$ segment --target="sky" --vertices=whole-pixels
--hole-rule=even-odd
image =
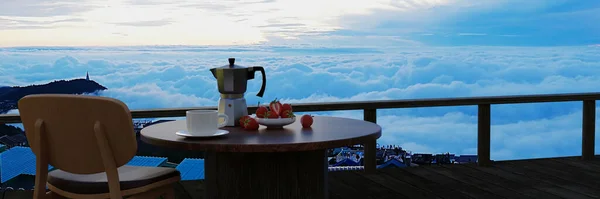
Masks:
[[[568,46],[600,44],[600,5],[600,1],[592,0],[425,0],[258,0],[235,1],[231,0],[65,0],[55,1],[33,0],[3,0],[0,9],[0,46],[120,46],[143,45],[242,45],[257,44],[280,45],[285,44],[332,45],[443,46],[472,45],[495,46]]]

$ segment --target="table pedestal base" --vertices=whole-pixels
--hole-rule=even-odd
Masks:
[[[279,153],[246,153],[224,152],[207,152],[205,158],[205,188],[207,198],[214,199],[254,198],[269,199],[328,199],[327,178],[327,169],[328,165],[325,150],[318,150],[316,151],[293,152]]]

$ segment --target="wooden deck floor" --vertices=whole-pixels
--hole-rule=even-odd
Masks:
[[[600,160],[598,155],[596,160],[588,161],[582,161],[576,157],[545,159],[524,160],[495,162],[491,167],[480,167],[474,164],[456,165],[437,165],[399,169],[379,169],[378,173],[369,175],[356,172],[330,172],[330,195],[332,199],[350,198],[355,197],[379,199],[388,198],[482,198],[486,199],[503,198],[513,199],[522,198],[540,198],[544,199],[559,198],[600,198]]]
[[[487,199],[503,198],[512,199],[529,198],[542,199],[565,198],[571,199],[588,198],[600,198],[600,155],[593,161],[582,161],[575,157],[505,161],[496,162],[490,167],[480,167],[474,164],[454,165],[438,165],[415,167],[399,169],[395,168],[379,169],[376,174],[365,174],[360,171],[338,171],[329,173],[330,199],[364,198],[369,199],[392,199],[413,198],[417,199],[440,198],[464,198]],[[204,191],[201,181],[183,181],[176,185],[177,199],[203,198]],[[20,194],[5,192],[3,199],[19,198],[31,198],[30,192]]]

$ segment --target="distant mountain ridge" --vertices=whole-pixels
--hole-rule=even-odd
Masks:
[[[84,79],[73,79],[71,80],[60,80],[51,82],[46,84],[38,85],[32,85],[21,87],[22,86],[6,87],[0,87],[0,114],[5,114],[9,111],[13,109],[17,109],[18,100],[27,95],[34,94],[75,94],[96,93],[102,90],[106,90],[107,88],[92,80]]]

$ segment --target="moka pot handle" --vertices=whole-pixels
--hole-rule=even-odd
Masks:
[[[266,83],[266,75],[263,67],[261,66],[255,66],[251,68],[253,68],[253,71],[248,71],[252,73],[252,74],[248,76],[254,76],[254,72],[259,71],[261,72],[262,78],[262,83],[261,88],[257,94],[258,97],[263,97],[264,91],[265,91]]]

